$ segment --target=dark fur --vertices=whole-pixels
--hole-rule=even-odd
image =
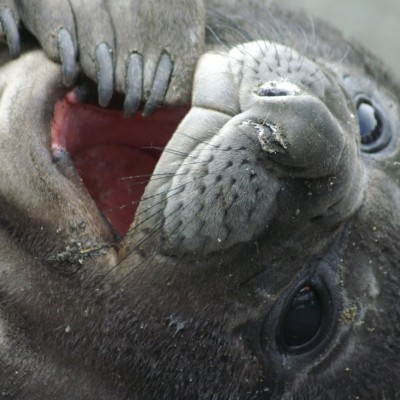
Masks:
[[[209,255],[173,254],[163,251],[163,233],[149,222],[143,221],[129,233],[123,243],[124,256],[116,259],[113,239],[97,227],[95,212],[89,207],[73,214],[68,207],[76,201],[74,192],[59,190],[51,175],[43,175],[42,182],[22,157],[43,159],[48,156],[37,151],[37,143],[22,143],[27,149],[19,154],[0,134],[0,151],[10,156],[15,150],[23,171],[13,170],[7,176],[31,176],[35,187],[32,200],[52,199],[55,206],[41,210],[27,200],[21,200],[16,189],[0,182],[0,399],[94,399],[98,400],[127,399],[291,399],[296,400],[321,399],[400,399],[400,361],[399,269],[400,196],[397,165],[400,151],[395,149],[388,157],[375,158],[359,155],[367,172],[362,204],[355,213],[332,226],[315,223],[305,236],[300,229],[285,236],[286,227],[279,226],[247,243]],[[365,77],[381,90],[389,91],[398,106],[400,91],[398,84],[377,60],[361,47],[347,42],[339,33],[324,24],[259,1],[251,0],[243,7],[235,1],[209,3],[205,48],[221,50],[241,42],[258,39],[282,42],[310,59],[336,62],[356,75]],[[260,341],[262,328],[268,315],[274,324],[274,306],[307,269],[309,262],[328,258],[333,273],[341,279],[335,294],[340,304],[339,328],[324,350],[307,360],[287,361],[274,349],[263,350]],[[34,104],[47,125],[51,117],[53,97],[44,96],[43,103]],[[372,269],[381,291],[377,297],[369,297],[368,267]],[[21,121],[21,132],[26,132],[32,123]],[[95,249],[83,256],[79,250],[86,247]],[[346,319],[344,315],[354,307],[355,314]],[[55,84],[63,91],[60,78]],[[83,219],[87,227],[78,224]],[[42,171],[38,161],[39,178]]]

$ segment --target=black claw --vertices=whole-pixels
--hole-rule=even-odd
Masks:
[[[73,39],[71,35],[67,29],[61,28],[58,34],[58,46],[61,62],[63,73],[63,81],[64,85],[68,87],[72,86],[75,82],[77,77],[77,68],[76,55],[74,43]]]
[[[149,116],[153,114],[156,109],[162,106],[169,85],[173,70],[173,63],[170,57],[167,53],[163,53],[160,57],[158,63],[155,74],[151,91],[150,96],[145,105],[143,113],[143,116]]]
[[[143,78],[143,58],[139,53],[134,53],[129,56],[127,65],[126,86],[125,91],[126,95],[123,108],[125,116],[130,116],[136,113],[140,105],[141,100],[142,96]]]
[[[107,107],[112,97],[114,89],[114,69],[112,51],[106,43],[102,43],[97,46],[96,51],[96,62],[98,81],[98,99],[99,105],[103,107]]]
[[[0,13],[0,22],[4,33],[6,37],[9,49],[10,55],[13,58],[17,58],[20,54],[21,50],[19,33],[17,23],[15,19],[11,10],[7,8],[1,8]]]

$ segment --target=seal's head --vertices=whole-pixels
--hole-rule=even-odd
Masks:
[[[349,95],[343,88],[335,73],[300,54],[295,50],[276,43],[260,41],[240,45],[225,55],[208,53],[200,60],[195,79],[192,109],[180,126],[168,146],[178,151],[173,154],[166,151],[155,173],[171,173],[175,177],[165,179],[165,185],[151,184],[147,193],[158,198],[163,191],[166,201],[159,206],[163,208],[166,245],[176,250],[210,252],[229,249],[234,245],[250,241],[273,231],[273,238],[281,240],[305,240],[315,242],[314,235],[322,229],[330,231],[353,214],[362,201],[363,169],[359,154],[360,130],[356,110]]]
[[[339,34],[318,23],[305,36],[321,38],[318,44],[290,31],[294,16],[275,9],[274,17],[261,5],[246,22],[256,19],[269,27],[278,21],[286,39],[279,41],[277,31],[266,39],[263,31],[250,40],[240,32],[240,41],[225,49],[223,31],[209,22],[219,40],[215,43],[208,37],[209,52],[200,59],[194,80],[191,108],[175,109],[166,108],[147,120],[137,116],[128,121],[114,110],[99,109],[87,100],[92,92],[83,85],[70,91],[63,88],[60,68],[35,51],[1,68],[0,149],[4,162],[0,172],[1,280],[0,375],[9,393],[35,393],[34,388],[45,390],[55,381],[59,396],[93,399],[354,399],[398,399],[400,333],[398,300],[400,249],[399,127],[400,87],[376,60],[358,46],[347,44]],[[137,209],[132,226],[128,209]],[[153,173],[159,147],[163,152]],[[168,134],[180,123],[170,141]],[[231,16],[239,13],[226,7]]]
[[[155,244],[163,262],[155,269],[172,280],[180,317],[187,322],[196,314],[218,323],[219,333],[227,342],[230,367],[244,375],[254,399],[311,399],[324,393],[324,398],[363,398],[394,397],[398,392],[398,364],[396,352],[399,347],[397,292],[399,278],[396,265],[400,255],[396,239],[399,231],[398,142],[399,122],[398,87],[368,55],[363,58],[356,48],[350,48],[341,61],[330,61],[321,54],[307,55],[297,47],[261,40],[241,44],[228,51],[212,52],[201,57],[195,76],[192,107],[167,146],[155,170],[156,179],[148,185],[135,222],[134,234],[142,245],[144,238],[138,231],[151,235],[157,225]],[[144,244],[146,256],[155,253]],[[217,356],[212,369],[222,362]]]

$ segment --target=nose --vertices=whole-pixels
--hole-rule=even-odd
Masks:
[[[255,88],[254,88],[253,92],[258,96],[263,97],[276,97],[295,96],[299,95],[301,92],[300,88],[296,85],[290,82],[286,81],[269,81],[265,83]]]
[[[317,97],[303,92],[294,84],[287,82],[280,83],[268,82],[253,89],[254,100],[250,108],[240,116],[244,121],[258,138],[262,156],[281,167],[291,169],[292,174],[312,178],[326,176],[335,170],[340,160],[345,142],[345,133],[340,123],[324,103]]]

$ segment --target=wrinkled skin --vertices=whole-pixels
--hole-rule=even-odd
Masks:
[[[187,92],[193,92],[190,108],[160,157],[129,229],[124,230],[99,202],[93,201],[85,179],[79,177],[73,150],[75,142],[60,139],[64,130],[80,135],[71,116],[86,100],[87,93],[64,87],[66,67],[50,61],[41,50],[27,48],[17,60],[9,62],[6,47],[2,51],[0,121],[0,389],[1,399],[356,399],[400,399],[399,271],[400,194],[399,183],[399,85],[376,59],[323,24],[252,0],[245,11],[232,1],[205,4],[236,21],[237,27],[212,12],[207,17],[208,32],[192,55],[168,48],[176,67],[172,73],[164,101],[168,105],[187,104]],[[118,16],[108,9],[111,34],[121,38],[114,51],[117,55],[144,51],[143,60],[154,67],[167,42],[154,42],[150,32],[126,31]],[[300,345],[287,334],[288,317],[296,301],[306,309],[312,304],[298,296],[299,290],[312,295],[320,308],[317,331]],[[362,143],[357,108],[362,97],[377,108],[382,127],[381,147]],[[105,20],[94,18],[94,37],[75,36],[82,71],[101,86],[103,77],[89,58],[105,37],[95,37]],[[129,135],[141,137],[140,146],[165,147],[145,126],[155,120],[165,127],[182,109],[168,108],[147,119],[135,114]],[[53,60],[60,60],[56,48],[35,26],[35,9],[20,14]],[[115,112],[95,108],[91,102],[80,115],[79,124],[87,116],[106,124]],[[202,5],[191,3],[187,11],[203,29]],[[116,90],[124,92],[124,74],[116,62]],[[48,30],[68,14],[49,11]],[[140,99],[146,104],[153,74],[151,68]],[[72,22],[78,26],[87,16],[87,10],[78,7]],[[206,52],[199,61],[193,78],[188,70],[204,45]],[[174,78],[177,82],[180,102],[172,96]],[[179,36],[185,36],[187,26],[175,25]],[[148,55],[146,40],[156,45]],[[95,128],[97,138],[102,136],[101,126]]]

